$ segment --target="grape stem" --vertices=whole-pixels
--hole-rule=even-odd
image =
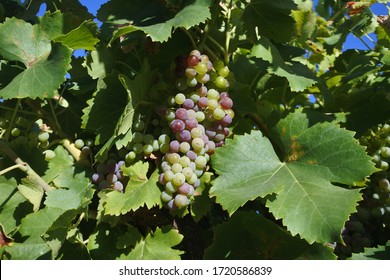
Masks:
[[[25,165],[20,164],[16,164],[12,166],[11,166],[0,171],[0,176],[1,176],[5,174],[10,171],[14,170],[15,169],[19,169],[23,170],[25,169]]]
[[[6,130],[4,137],[4,138],[7,142],[10,136],[11,130],[13,129],[15,122],[18,111],[21,101],[21,99],[18,99],[15,107],[13,111],[13,114],[10,121],[9,125],[9,129]]]
[[[4,140],[0,140],[0,150],[6,154],[14,163],[15,161],[15,165],[2,171],[2,172],[6,171],[7,172],[17,167],[18,168],[22,171],[26,173],[28,178],[29,178],[34,185],[38,185],[40,187],[46,192],[50,191],[52,189],[34,170],[15,153]]]

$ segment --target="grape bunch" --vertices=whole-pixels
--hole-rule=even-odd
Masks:
[[[346,224],[342,234],[345,245],[338,244],[336,248],[336,252],[341,258],[345,258],[351,255],[351,253],[358,253],[363,251],[365,247],[374,247],[380,245],[384,245],[390,238],[390,171],[389,167],[390,159],[390,124],[383,124],[372,130],[365,136],[360,139],[361,143],[367,147],[368,152],[373,158],[375,164],[380,171],[371,175],[370,180],[363,192],[363,199],[359,204],[357,208],[357,212],[351,215],[350,219]]]
[[[179,92],[168,101],[169,108],[165,113],[165,118],[168,122],[171,129],[172,139],[169,139],[169,146],[164,152],[161,164],[161,173],[158,180],[164,187],[161,197],[162,201],[171,209],[179,209],[189,205],[191,199],[200,183],[200,178],[207,169],[210,158],[216,148],[222,146],[225,140],[231,133],[229,127],[235,114],[232,108],[233,102],[226,90],[229,88],[229,82],[230,70],[219,60],[213,65],[207,55],[202,55],[198,50],[194,50],[187,56],[180,57],[176,60],[175,71],[178,78],[175,84]]]

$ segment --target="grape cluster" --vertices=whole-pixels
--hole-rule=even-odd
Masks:
[[[100,189],[104,189],[111,188],[118,191],[122,192],[127,183],[129,179],[129,176],[124,176],[123,172],[120,167],[126,163],[122,160],[118,161],[110,157],[106,162],[98,164],[96,168],[96,172],[92,176],[92,182],[97,185],[98,185]]]
[[[161,168],[162,172],[158,181],[165,187],[160,199],[171,209],[179,209],[189,205],[191,199],[200,183],[200,179],[207,168],[210,157],[214,152],[215,148],[223,145],[226,137],[231,133],[229,127],[234,116],[234,111],[232,110],[233,102],[226,91],[229,86],[229,69],[219,60],[213,65],[207,55],[202,55],[198,50],[194,50],[187,56],[181,57],[176,60],[175,72],[178,76],[176,87],[180,92],[168,100],[170,108],[165,111],[165,118],[169,123],[172,133],[172,139],[169,139],[169,146],[163,151],[165,154],[162,158]]]
[[[368,152],[372,156],[376,166],[380,171],[371,175],[370,180],[363,192],[363,199],[359,204],[357,208],[357,212],[351,215],[350,219],[346,224],[342,234],[345,245],[337,244],[336,251],[340,258],[346,258],[352,253],[357,253],[363,251],[365,247],[372,247],[385,244],[390,238],[390,171],[389,167],[390,159],[390,124],[384,124],[379,126],[375,129],[370,131],[368,135],[362,137],[360,141],[363,145],[367,146]]]

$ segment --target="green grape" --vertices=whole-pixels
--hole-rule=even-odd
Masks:
[[[179,209],[184,207],[188,205],[189,205],[190,201],[189,200],[186,196],[181,194],[177,194],[174,199],[174,202],[175,204]]]
[[[142,132],[144,130],[145,126],[145,122],[141,120],[136,121],[133,125],[133,130],[137,132]]]
[[[141,154],[143,152],[144,148],[144,146],[140,143],[136,143],[135,145],[134,143],[133,150],[136,154]]]
[[[199,64],[195,66],[195,68],[196,72],[200,75],[204,75],[208,72],[208,68],[207,63],[202,62],[198,63]]]
[[[162,144],[161,144],[159,148],[161,153],[165,154],[169,152],[170,151],[170,147],[169,143],[164,143]]]
[[[82,139],[77,139],[74,143],[75,147],[79,149],[83,148],[85,143],[84,142]]]
[[[50,136],[48,132],[44,131],[40,132],[38,135],[38,139],[40,142],[44,142],[48,141],[49,137]]]
[[[149,134],[145,134],[143,138],[145,144],[147,144],[152,145],[154,140],[154,139],[153,135]]]
[[[125,159],[125,160],[127,163],[131,163],[136,157],[136,153],[134,151],[130,151],[130,152],[126,154]]]
[[[224,110],[220,108],[216,108],[213,112],[213,116],[215,120],[222,120],[225,116],[225,112]]]
[[[219,104],[217,100],[215,100],[211,99],[210,101],[209,99],[207,106],[210,110],[214,110],[219,107]]]
[[[179,105],[183,104],[186,99],[186,96],[184,94],[180,93],[176,94],[175,98],[175,102]]]
[[[193,175],[193,170],[189,167],[185,167],[184,169],[183,167],[182,174],[185,176],[186,180],[192,179],[191,178]]]
[[[171,168],[173,172],[173,173],[177,174],[175,173],[179,173],[181,172],[183,168],[180,163],[174,163],[171,167]]]
[[[215,84],[218,88],[225,89],[229,87],[229,83],[228,83],[227,79],[221,76],[218,76],[215,80]]]
[[[218,59],[219,60],[214,61],[213,65],[215,70],[218,71],[222,68],[224,67],[224,63],[223,61]]]
[[[171,194],[168,193],[170,192],[164,191],[161,193],[161,199],[163,202],[167,202],[171,200],[173,198]]]
[[[167,157],[167,161],[172,164],[177,163],[178,163],[180,159],[180,155],[176,153],[170,153],[166,155]]]
[[[196,167],[199,169],[203,169],[206,166],[207,162],[206,158],[203,156],[198,156],[195,160]]]
[[[138,132],[134,132],[132,136],[132,140],[130,140],[134,143],[143,143],[144,139],[144,137],[142,133],[137,131]]]
[[[56,155],[54,151],[50,150],[46,150],[42,153],[44,154],[46,160],[50,160],[54,158]]]
[[[207,98],[210,100],[217,100],[219,99],[219,95],[220,95],[218,91],[214,89],[210,89],[207,94]]]
[[[167,182],[171,182],[173,179],[175,175],[175,173],[173,171],[169,170],[164,173],[164,178]]]
[[[220,68],[217,72],[219,73],[217,74],[223,77],[226,78],[229,76],[230,72],[229,68],[225,66],[225,67]]]
[[[179,161],[178,163],[183,167],[188,167],[190,165],[191,161],[187,156],[182,156]],[[189,145],[187,142],[183,142],[183,143],[187,143]]]
[[[381,152],[381,156],[385,158],[389,158],[390,156],[390,147],[382,147]]]
[[[192,169],[192,174],[190,178],[187,179],[187,182],[192,185],[195,184],[195,183],[198,179],[198,177],[194,172]]]
[[[15,129],[14,127],[11,131],[11,135],[15,137],[18,137],[19,136],[21,132],[20,129],[15,127]]]
[[[159,144],[168,143],[172,140],[170,138],[167,134],[163,134],[159,136],[158,140]]]
[[[145,144],[143,147],[143,150],[144,154],[148,155],[152,154],[153,150],[153,146],[149,144]]]
[[[180,173],[176,173],[175,175],[174,173],[174,176],[172,180],[173,185],[180,186],[186,181],[186,179],[184,175],[185,174]]]
[[[168,193],[174,193],[177,191],[177,187],[176,189],[175,186],[171,183],[173,182],[167,182],[165,186],[165,191]]]
[[[202,138],[194,138],[191,144],[194,149],[194,150],[198,151],[202,149],[204,146],[204,142]]]
[[[179,148],[180,152],[184,153],[184,154],[188,152],[191,148],[190,144],[187,142],[181,142]]]
[[[200,111],[198,111],[195,116],[196,120],[200,123],[204,121],[205,120],[205,116],[204,112]]]
[[[202,133],[201,129],[197,127],[196,127],[192,129],[190,133],[191,133],[191,137],[193,138],[197,138],[201,137]]]

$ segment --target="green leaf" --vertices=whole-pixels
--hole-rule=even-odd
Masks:
[[[258,42],[258,44],[254,46],[251,52],[251,56],[261,59],[270,63],[270,65],[267,70],[270,73],[287,79],[289,83],[290,87],[292,91],[302,91],[316,83],[317,79],[313,72],[306,66],[300,63],[296,62],[285,62],[283,58],[277,48],[266,38],[261,38]]]
[[[33,237],[35,238],[29,238],[22,243],[15,243],[14,242],[12,246],[7,246],[5,250],[6,253],[10,254],[11,258],[9,259],[14,260],[34,260],[44,255],[50,251],[50,248],[42,238],[38,237],[37,238]]]
[[[264,217],[260,214],[253,212],[248,212],[238,211],[227,221],[217,226],[215,230],[214,241],[210,247],[205,250],[205,259],[247,259],[264,259],[279,260],[283,259],[288,260],[305,258],[308,259],[334,259],[335,257],[330,250],[323,246],[318,244],[309,245],[307,242],[297,237],[292,237],[290,233]],[[315,250],[318,254],[309,255],[305,253],[309,250]]]
[[[292,15],[295,21],[296,21],[297,37],[302,42],[308,39],[311,39],[313,34],[315,31],[317,27],[317,17],[315,12],[311,10],[294,10],[296,11],[292,11]]]
[[[59,145],[53,150],[55,154],[55,157],[48,162],[48,167],[43,178],[45,181],[49,183],[54,181],[57,177],[64,173],[64,171],[70,169],[73,171],[74,167],[74,163],[73,161],[69,156],[69,154],[62,145]]]
[[[60,42],[65,45],[74,50],[76,49],[95,50],[95,45],[100,41],[97,37],[98,29],[96,23],[91,20],[84,20],[83,22],[81,18],[70,13],[66,13],[62,14],[59,10],[53,13],[47,12],[44,16],[40,18],[40,25],[43,30],[49,35],[50,39],[56,42]]]
[[[119,215],[124,214],[132,210],[134,211],[146,204],[149,209],[157,205],[161,207],[161,192],[157,185],[159,173],[156,169],[150,177],[151,178],[147,178],[147,173],[149,168],[149,164],[138,161],[138,162],[129,167],[122,168],[125,175],[130,176],[130,180],[127,185],[124,193],[122,193],[115,191],[108,193],[106,202],[104,206],[106,215]]]
[[[64,35],[57,36],[54,40],[56,42],[60,42],[70,48],[74,50],[76,49],[95,50],[95,45],[100,41],[97,37],[97,24],[91,20],[87,21],[84,21],[80,26],[75,29]]]
[[[18,191],[17,186],[16,180],[12,178],[9,180],[2,176],[0,178],[0,223],[3,228],[6,235],[12,234],[19,225],[22,218],[28,214],[32,209],[31,204],[26,201],[22,194]]]
[[[252,38],[257,40],[256,29],[257,27],[259,34],[277,42],[286,42],[295,34],[295,22],[291,14],[292,10],[296,9],[296,4],[291,0],[252,0],[245,8],[243,15],[244,24],[248,30]]]
[[[35,212],[39,210],[44,194],[44,193],[43,189],[32,182],[30,182],[27,178],[23,180],[22,184],[18,186],[18,189],[21,194],[33,205],[33,211]]]
[[[119,121],[125,109],[128,99],[128,95],[124,89],[118,78],[114,73],[112,75],[105,77],[101,82],[96,93],[95,93],[93,98],[88,101],[88,106],[83,111],[84,114],[82,118],[82,122],[83,128],[96,132],[96,139],[95,144],[102,144],[113,136]]]
[[[351,260],[389,260],[390,258],[390,241],[388,241],[386,245],[382,246],[378,246],[377,248],[365,248],[364,252],[352,254]]]
[[[22,62],[26,68],[23,72],[18,75],[4,88],[0,90],[0,95],[3,99],[28,97],[33,99],[38,98],[53,97],[60,84],[65,81],[65,74],[70,68],[70,58],[72,51],[68,48],[59,44],[51,44],[47,35],[40,29],[39,25],[32,25],[19,19],[7,19],[4,24],[0,24],[0,33],[7,35],[0,38],[0,55],[9,60]]]
[[[360,146],[353,137],[353,133],[339,127],[332,123],[318,123],[311,126],[309,116],[299,111],[289,114],[287,118],[278,122],[275,140],[284,162],[280,161],[274,150],[270,141],[257,131],[253,131],[250,135],[236,136],[233,140],[227,141],[227,145],[217,150],[212,159],[212,165],[219,175],[210,191],[216,196],[217,201],[231,214],[247,202],[258,197],[269,197],[266,204],[277,219],[283,219],[283,223],[293,235],[298,234],[310,243],[316,241],[320,243],[339,241],[341,230],[350,213],[354,212],[357,202],[361,197],[358,189],[348,189],[337,186],[331,183],[339,183],[351,185],[364,184],[365,177],[376,171],[370,159],[365,152],[364,147]]]
[[[110,44],[115,40],[120,37],[133,32],[140,30],[144,31],[153,41],[164,42],[168,40],[171,36],[174,31],[179,28],[189,29],[194,26],[204,22],[211,16],[209,9],[211,0],[195,0],[190,2],[172,18],[168,20],[158,23],[150,25],[135,25],[137,26],[131,25],[123,27],[114,32],[113,38],[111,39]]]
[[[161,229],[157,227],[155,231],[150,233],[142,240],[136,244],[134,248],[128,255],[122,254],[119,259],[126,260],[180,260],[180,255],[184,252],[171,248],[177,245],[183,240],[183,236],[179,234],[177,230],[174,230],[169,227],[165,227],[161,228]]]

